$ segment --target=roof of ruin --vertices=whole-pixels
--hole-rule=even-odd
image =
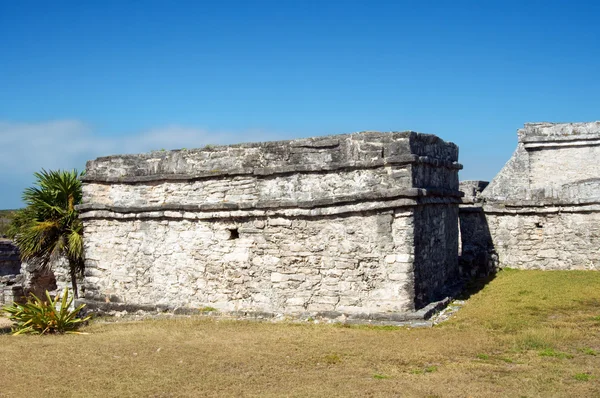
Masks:
[[[134,183],[161,180],[185,180],[237,175],[268,175],[297,172],[324,171],[354,167],[359,168],[377,167],[386,164],[426,162],[431,161],[434,165],[461,168],[458,162],[458,146],[433,135],[409,131],[405,132],[365,132],[282,141],[247,143],[223,146],[208,145],[202,148],[152,152],[143,154],[101,157],[87,163],[85,176],[82,181],[95,182]]]
[[[600,122],[580,123],[545,123],[526,123],[523,129],[518,130],[518,145],[512,157],[484,191],[482,195],[488,203],[501,204],[506,207],[530,207],[582,205],[600,205],[600,168],[596,166],[600,153]]]

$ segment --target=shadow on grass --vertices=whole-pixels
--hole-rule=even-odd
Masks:
[[[456,297],[456,299],[461,300],[466,300],[479,292],[488,284],[495,279],[496,275],[494,272],[488,275],[481,277],[476,277],[467,282],[463,287],[461,291]]]

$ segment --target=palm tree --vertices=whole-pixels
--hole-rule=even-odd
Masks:
[[[68,262],[73,292],[76,298],[78,297],[77,276],[83,273],[84,265],[82,232],[83,228],[75,206],[81,202],[82,196],[81,182],[79,178],[82,174],[75,170],[69,171],[42,171],[34,174],[37,186],[25,189],[22,197],[27,206],[16,213],[9,230],[9,236],[13,237],[21,253],[22,260],[37,264],[44,268],[48,269],[60,258],[65,258]]]

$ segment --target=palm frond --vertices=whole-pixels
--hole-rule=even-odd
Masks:
[[[83,257],[83,237],[81,231],[75,230],[77,229],[72,229],[69,233],[67,237],[68,241],[67,248],[67,253],[69,257],[74,259],[78,259]]]
[[[80,204],[82,199],[82,189],[79,177],[84,174],[76,171],[48,170],[43,169],[39,172],[34,173],[36,186],[25,189],[23,193],[23,200],[28,205],[25,209],[18,211],[8,231],[14,239],[21,252],[21,256],[25,261],[34,262],[43,266],[47,267],[59,258],[64,256],[68,259],[72,274],[79,273],[83,270],[83,258],[82,225],[76,210],[76,205]]]

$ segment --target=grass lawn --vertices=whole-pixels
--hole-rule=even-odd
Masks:
[[[410,329],[404,328],[231,321],[200,318],[181,318],[113,323],[96,322],[84,329],[90,335],[38,336],[20,336],[0,335],[0,397],[155,397],[246,396],[269,397],[295,396],[352,397],[555,397],[600,397],[600,272],[520,271],[504,270],[481,290],[471,296],[463,308],[449,321],[432,328]]]

